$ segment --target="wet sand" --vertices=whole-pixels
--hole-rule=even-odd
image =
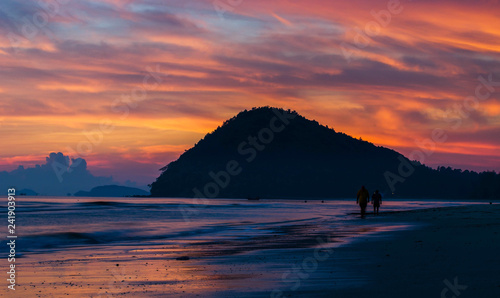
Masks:
[[[415,226],[412,230],[392,232],[365,238],[355,243],[337,249],[335,257],[328,266],[346,268],[350,275],[357,276],[365,282],[354,288],[342,288],[334,287],[323,292],[315,291],[299,293],[305,296],[328,297],[500,297],[500,223],[500,204],[441,208],[402,212],[382,215],[384,221],[408,222]]]
[[[500,259],[500,205],[485,205],[440,208],[382,214],[378,216],[369,215],[364,219],[356,219],[348,230],[328,231],[322,228],[322,223],[298,225],[268,236],[236,241],[229,236],[227,240],[192,239],[191,241],[165,245],[164,241],[149,247],[140,246],[134,247],[100,246],[91,251],[87,248],[32,255],[18,259],[18,284],[15,297],[267,297],[441,297],[459,296],[453,290],[460,292],[460,297],[500,297],[499,263]],[[449,289],[456,277],[459,289]]]

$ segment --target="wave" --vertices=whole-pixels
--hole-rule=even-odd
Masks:
[[[23,236],[17,239],[21,243],[20,247],[25,248],[30,251],[41,249],[48,249],[65,246],[89,245],[93,245],[98,244],[102,242],[95,238],[91,233],[69,232],[60,232],[56,233],[52,233],[42,234],[27,236]]]
[[[236,208],[253,209],[264,208],[274,206],[274,203],[261,203],[257,204],[245,203],[215,204],[201,204],[193,203],[188,201],[183,203],[176,203],[128,202],[105,201],[101,200],[99,201],[82,202],[74,203],[76,202],[67,203],[69,202],[58,203],[54,202],[34,203],[24,202],[19,205],[19,212],[31,213],[36,212],[64,212],[85,210],[108,209],[138,209],[145,210],[149,209],[162,210],[170,210],[174,211],[182,209],[223,209]],[[6,210],[0,210],[0,214],[6,213]]]
[[[152,203],[146,203],[124,202],[102,201],[93,201],[91,202],[86,202],[78,203],[78,205],[85,206],[95,206],[102,207],[100,206],[121,207],[137,207],[152,208],[150,207],[159,208],[167,208],[185,206],[197,206],[205,208],[222,208],[235,207],[256,208],[260,208],[265,207],[271,204],[243,204],[239,203],[223,204],[206,204],[188,203],[190,202],[182,203],[158,203],[160,204]]]
[[[73,231],[42,233],[40,234],[23,235],[17,240],[25,252],[48,252],[63,248],[96,246],[109,244],[125,246],[147,246],[162,240],[167,240],[171,243],[171,239],[175,239],[176,242],[186,238],[194,238],[211,234],[216,238],[228,233],[236,235],[237,238],[247,238],[262,234],[273,232],[284,227],[302,225],[309,221],[316,221],[321,218],[318,217],[295,220],[275,221],[260,223],[256,223],[251,221],[231,222],[220,222],[216,224],[211,224],[200,227],[193,227],[182,230],[171,229],[165,226],[137,226],[137,228],[113,228],[104,230],[90,231]]]
[[[111,244],[130,245],[147,245],[154,241],[165,239],[176,238],[191,237],[206,234],[219,232],[225,229],[231,229],[226,225],[218,225],[200,228],[192,230],[176,231],[168,231],[156,229],[151,230],[135,229],[113,229],[101,231],[87,232],[77,232],[73,231],[65,232],[58,232],[28,235],[24,235],[18,238],[19,246],[27,252],[39,252],[50,251],[61,248],[103,245]]]

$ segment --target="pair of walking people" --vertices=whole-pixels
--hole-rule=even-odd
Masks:
[[[357,205],[358,203],[361,209],[361,216],[364,216],[366,212],[366,208],[368,203],[370,200],[370,195],[367,189],[366,189],[363,185],[359,191],[358,190],[357,197]],[[372,203],[374,207],[374,214],[379,214],[379,210],[380,206],[382,203],[382,197],[378,190],[376,190],[374,194],[372,196]]]

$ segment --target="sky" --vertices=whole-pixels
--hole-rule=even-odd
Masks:
[[[500,170],[500,1],[444,0],[383,1],[375,0],[324,1],[270,0],[163,1],[151,0],[36,0],[17,1],[3,0],[0,7],[0,171],[12,171],[21,165],[28,167],[44,163],[51,152],[60,152],[67,156],[85,159],[90,173],[123,182],[129,180],[144,185],[153,182],[162,167],[174,160],[206,134],[242,110],[266,105],[296,110],[299,114],[357,138],[391,148],[433,167],[440,165],[473,170]]]

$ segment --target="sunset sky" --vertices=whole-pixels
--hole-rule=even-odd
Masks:
[[[426,151],[424,163],[433,167],[440,165],[476,170],[500,170],[500,1],[440,0],[386,1],[370,0],[329,1],[323,0],[222,0],[218,1],[186,0],[87,0],[15,1],[7,0],[0,3],[0,171],[42,164],[50,152],[62,152],[67,155],[85,158],[92,174],[110,176],[121,182],[128,179],[143,184],[151,183],[159,174],[158,169],[175,159],[206,134],[243,109],[267,105],[293,109],[304,116],[352,136],[394,149],[408,156],[413,151],[438,128],[446,131],[447,139]],[[478,80],[479,76],[499,83],[486,87]],[[473,101],[478,89],[483,99]],[[80,145],[90,140],[94,142],[91,147]]]

